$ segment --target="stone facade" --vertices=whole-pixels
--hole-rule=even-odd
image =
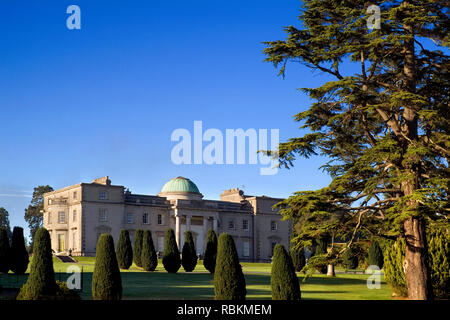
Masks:
[[[241,261],[270,261],[274,244],[281,243],[288,249],[291,226],[289,221],[281,221],[281,215],[272,209],[273,205],[283,199],[243,195],[243,191],[236,188],[224,191],[220,200],[205,200],[191,180],[180,177],[171,180],[177,179],[177,188],[182,183],[188,182],[194,187],[193,191],[185,188],[179,190],[164,186],[158,196],[133,194],[120,185],[112,185],[108,177],[104,177],[89,183],[82,183],[44,194],[44,227],[50,231],[53,251],[67,253],[71,250],[72,255],[85,256],[94,256],[98,239],[101,233],[110,233],[116,243],[121,229],[129,230],[132,242],[136,229],[151,230],[156,250],[162,252],[164,248],[164,235],[168,228],[174,228],[180,251],[184,242],[184,232],[189,229],[193,234],[198,254],[203,254],[206,240],[206,234],[209,229],[214,229],[217,235],[224,232],[233,236]]]

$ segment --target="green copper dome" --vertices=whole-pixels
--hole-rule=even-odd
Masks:
[[[172,179],[165,184],[161,189],[161,193],[182,192],[200,193],[200,192],[197,186],[189,179],[182,177],[178,177]]]

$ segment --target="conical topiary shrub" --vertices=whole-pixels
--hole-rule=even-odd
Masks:
[[[10,265],[10,247],[8,235],[6,229],[2,228],[0,228],[0,273],[8,273]]]
[[[92,298],[95,300],[120,300],[122,296],[122,285],[120,272],[114,248],[114,242],[112,236],[108,234],[102,234],[99,239],[97,244],[95,265],[92,277]]]
[[[381,269],[383,268],[384,260],[383,253],[379,244],[378,241],[374,240],[370,243],[368,259],[369,265],[375,265],[379,267]]]
[[[306,263],[306,260],[303,247],[297,248],[294,247],[290,249],[290,254],[294,267],[295,271],[299,272],[300,271],[302,270]]]
[[[156,269],[158,262],[156,253],[152,237],[151,231],[149,230],[145,230],[143,234],[142,253],[141,259],[142,267],[145,271],[153,271]]]
[[[274,253],[272,263],[271,278],[272,300],[300,300],[301,296],[299,282],[295,272],[293,263],[289,255],[282,245],[278,244],[274,246]]]
[[[162,262],[166,271],[170,273],[176,273],[179,269],[181,265],[180,253],[176,241],[175,235],[173,229],[167,229],[165,236],[165,244]]]
[[[27,281],[21,291],[21,299],[29,300],[54,299],[56,295],[56,284],[52,256],[50,234],[45,228],[41,228],[36,231],[34,238],[33,253],[33,258],[30,267],[30,273]]]
[[[29,261],[29,256],[25,246],[25,240],[23,234],[23,228],[19,227],[14,227],[13,232],[11,247],[10,254],[10,269],[16,274],[24,274],[27,269]]]
[[[186,231],[184,235],[184,243],[182,251],[182,265],[185,271],[187,272],[191,272],[194,270],[197,263],[197,257],[196,250],[193,238],[192,233],[191,231]]]
[[[120,233],[117,245],[116,254],[117,259],[119,267],[122,269],[129,269],[132,264],[133,260],[133,252],[131,243],[128,230],[121,230]]]
[[[246,283],[239,261],[238,256],[233,238],[229,234],[223,233],[219,236],[218,245],[217,260],[214,275],[214,282],[215,300],[245,300],[246,294]]]
[[[206,248],[204,253],[203,262],[204,267],[211,273],[214,273],[215,269],[216,260],[217,252],[217,238],[216,233],[211,228],[207,233]]]
[[[405,253],[405,248],[406,246],[404,238],[399,238],[392,246],[387,248],[385,253],[384,262],[384,274],[386,282],[389,284],[394,294],[398,296],[407,296],[408,293],[406,279],[405,275],[403,271],[403,264]]]
[[[135,231],[135,234],[133,248],[133,261],[137,267],[142,267],[141,259],[142,255],[142,250],[143,234],[143,230],[139,229]]]
[[[342,264],[345,269],[348,270],[356,269],[358,266],[358,261],[357,257],[354,253],[352,247],[350,246],[345,252],[343,256]]]
[[[450,237],[445,228],[432,228],[427,236],[428,248],[428,261],[430,272],[431,283],[435,297],[442,299],[448,299],[450,295]]]

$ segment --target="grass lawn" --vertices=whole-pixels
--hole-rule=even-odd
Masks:
[[[160,260],[156,272],[144,272],[134,265],[128,270],[121,270],[123,290],[123,299],[214,299],[213,275],[209,274],[200,261],[193,273],[185,273],[182,267],[177,274],[169,274],[164,269]],[[330,278],[325,275],[316,274],[308,279],[306,283],[302,282],[304,276],[299,274],[300,285],[303,299],[350,300],[373,300],[390,299],[391,291],[383,279],[380,289],[369,290],[366,285],[368,275],[362,274],[338,273],[336,277]],[[247,299],[271,299],[270,280],[271,263],[242,263],[247,285]],[[63,263],[54,258],[54,268],[56,275],[56,280],[64,281],[68,276],[66,270],[71,265],[76,265],[83,269],[83,288],[81,295],[83,299],[91,299],[91,282],[95,261],[94,257],[76,257],[77,264]],[[17,286],[26,281],[27,275],[18,277],[9,273],[8,275],[0,275],[0,284],[4,286]]]

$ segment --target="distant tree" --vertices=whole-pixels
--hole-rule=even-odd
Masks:
[[[272,300],[300,300],[301,296],[299,282],[295,272],[294,266],[290,256],[281,244],[277,244],[274,248],[274,253],[272,262],[271,277],[271,282]]]
[[[303,247],[299,248],[292,247],[290,250],[290,254],[294,267],[295,271],[299,272],[300,271],[302,270],[306,263],[306,261]]]
[[[51,186],[47,185],[45,186],[41,186],[35,187],[33,193],[31,203],[25,211],[25,215],[24,218],[27,222],[30,230],[31,242],[31,246],[33,246],[34,236],[35,232],[43,225],[43,219],[42,212],[44,205],[43,201],[44,201],[43,197],[44,193],[50,192],[55,190]]]
[[[23,234],[23,228],[19,227],[14,227],[11,245],[11,260],[10,269],[16,274],[24,274],[27,269],[29,261],[29,256],[25,246],[25,240]]]
[[[230,234],[223,233],[219,236],[218,243],[217,260],[214,275],[214,282],[215,300],[245,300],[246,294],[246,283],[238,257],[234,241]]]
[[[112,236],[108,234],[102,234],[98,241],[96,249],[96,258],[95,265],[92,277],[92,298],[95,300],[120,300],[122,296],[122,285],[120,272],[114,248],[114,242]]]
[[[203,259],[203,264],[206,270],[207,269],[210,273],[214,273],[215,269],[216,260],[217,252],[217,237],[215,231],[211,229],[207,231],[206,247]]]
[[[33,258],[30,267],[30,273],[27,281],[21,290],[21,300],[31,300],[54,299],[56,294],[56,289],[57,289],[54,272],[51,247],[50,234],[45,228],[41,228],[36,231],[33,252]]]
[[[187,272],[191,272],[194,270],[197,263],[197,257],[196,250],[193,238],[192,233],[191,231],[186,231],[184,237],[184,243],[182,251],[182,265],[185,271]]]
[[[119,266],[122,269],[129,269],[132,264],[133,260],[133,252],[131,243],[128,230],[121,230],[120,233],[117,245],[116,254]]]
[[[0,228],[4,228],[6,230],[9,241],[11,241],[12,236],[12,232],[10,227],[9,214],[7,210],[5,208],[1,207],[0,208]]]
[[[156,269],[158,262],[156,252],[153,241],[151,231],[149,230],[145,230],[143,234],[142,256],[141,257],[142,268],[146,271],[153,271]]]
[[[143,232],[143,230],[139,229],[138,229],[135,233],[133,248],[133,260],[137,267],[142,267],[141,259],[142,253]]]
[[[375,265],[379,267],[380,269],[383,268],[384,261],[383,253],[379,244],[378,241],[374,240],[370,242],[368,259],[369,265]]]
[[[348,269],[356,269],[358,266],[358,261],[357,257],[353,251],[352,246],[350,246],[347,251],[344,252],[342,263],[343,267],[347,270]]]
[[[165,236],[165,244],[162,261],[163,265],[167,272],[172,273],[176,273],[179,269],[181,265],[180,253],[176,241],[175,234],[173,229],[167,229]]]
[[[6,228],[0,227],[0,273],[8,273],[10,266],[10,245],[8,236]]]

